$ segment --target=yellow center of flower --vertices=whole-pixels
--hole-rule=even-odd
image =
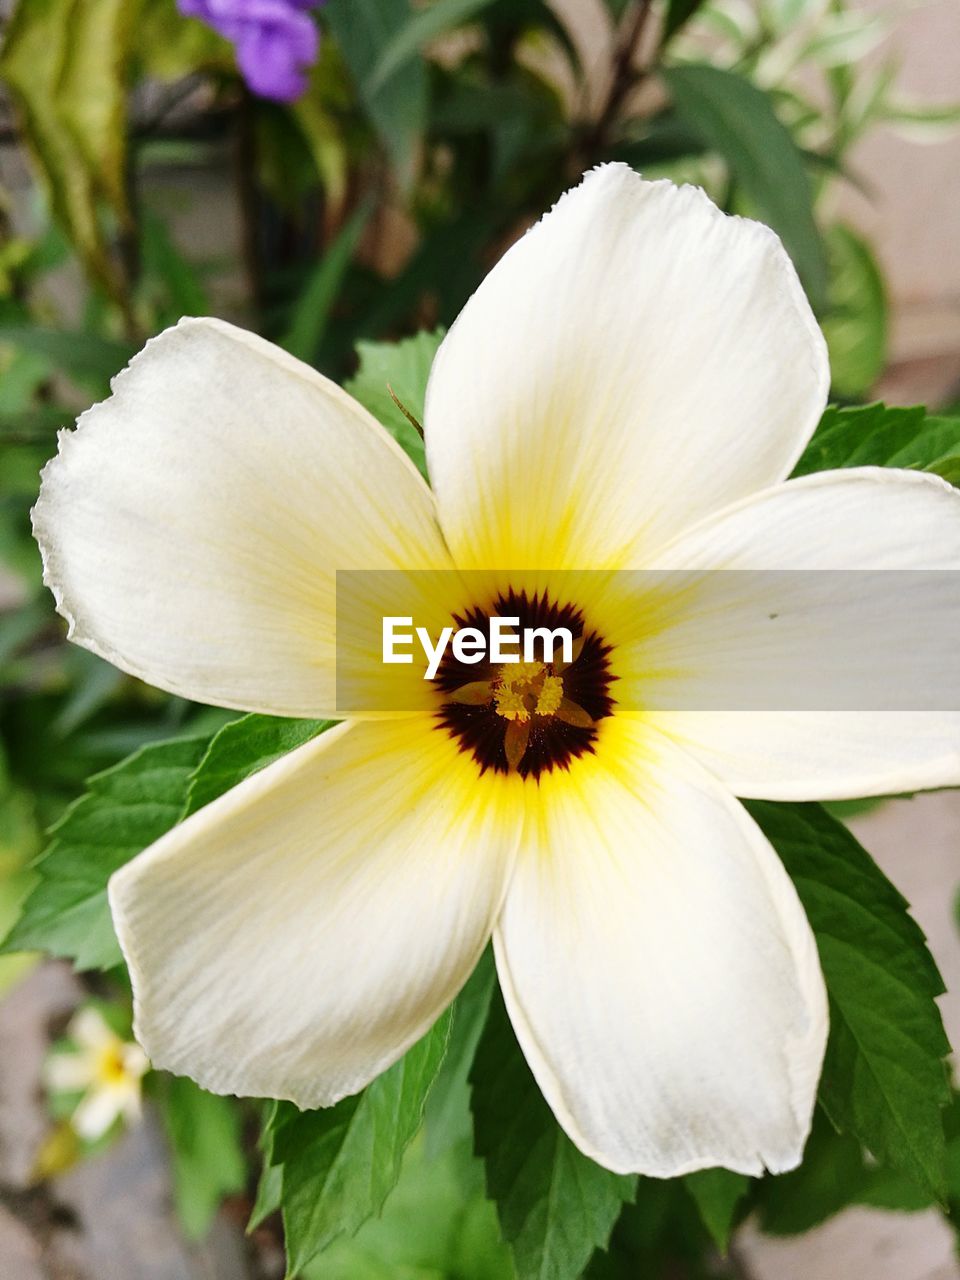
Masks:
[[[121,1042],[114,1044],[107,1044],[99,1051],[95,1072],[97,1082],[103,1086],[110,1086],[123,1083],[126,1079],[128,1073]]]

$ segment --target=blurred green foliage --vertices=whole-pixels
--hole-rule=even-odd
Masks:
[[[864,180],[851,169],[853,145],[878,122],[930,133],[960,122],[957,107],[904,101],[890,60],[863,62],[896,18],[866,13],[845,0],[607,0],[596,8],[591,39],[544,0],[330,0],[322,11],[323,45],[304,97],[287,107],[253,98],[240,82],[229,45],[167,0],[19,0],[3,34],[0,71],[7,115],[0,209],[0,934],[104,967],[116,1001],[129,1001],[105,906],[105,875],[178,818],[189,779],[188,812],[323,726],[249,717],[218,734],[228,716],[154,691],[65,642],[30,534],[29,510],[58,429],[109,390],[109,381],[147,337],[187,313],[223,314],[263,333],[349,386],[425,469],[421,438],[386,386],[416,420],[437,341],[498,255],[591,164],[619,158],[647,174],[700,182],[724,208],[764,219],[782,236],[818,312],[830,347],[836,397],[862,400],[884,367],[888,324],[885,282],[869,243],[829,215],[837,182]],[[795,1175],[758,1184],[711,1173],[667,1184],[595,1175],[554,1125],[520,1058],[481,973],[456,1003],[445,1057],[418,1045],[434,1083],[419,1136],[421,1096],[405,1100],[390,1072],[359,1100],[307,1118],[282,1105],[271,1114],[255,1218],[258,1232],[275,1232],[283,1179],[293,1167],[303,1209],[284,1207],[304,1276],[478,1279],[575,1274],[558,1229],[579,1214],[583,1273],[594,1277],[728,1274],[721,1257],[732,1227],[755,1205],[769,1231],[800,1231],[854,1201],[920,1208],[932,1195],[873,1163],[878,1145],[838,1103],[842,1136],[820,1114],[809,1158]],[[261,1162],[246,1140],[248,1113],[185,1082],[158,1077],[152,1089],[173,1147],[176,1193],[188,1233],[202,1234],[223,1194],[252,1194]],[[868,462],[927,467],[955,482],[960,477],[958,420],[874,407],[828,414],[798,470]],[[362,1142],[389,1119],[389,1170],[360,1189],[356,1166],[318,1166],[310,1125],[323,1127],[328,1155]],[[485,1175],[470,1146],[468,1073],[476,1044],[512,1083],[499,1088],[493,1070],[473,1080],[474,1106],[491,1114]],[[21,954],[0,956],[0,995],[32,962]],[[311,1264],[310,1253],[380,1208],[385,1210]],[[510,1169],[519,1129],[535,1155],[521,1170]],[[948,1151],[951,1198],[960,1196],[954,1136]],[[47,828],[59,821],[45,860],[30,868]],[[32,182],[18,180],[17,152],[30,158]],[[146,785],[157,804],[146,816],[135,803]],[[484,1190],[499,1201],[506,1250]]]

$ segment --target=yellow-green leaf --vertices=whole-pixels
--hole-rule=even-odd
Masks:
[[[88,273],[115,298],[121,295],[120,275],[111,257],[98,206],[104,202],[123,226],[130,220],[123,183],[126,164],[126,76],[137,3],[128,0],[21,0],[11,21],[0,59],[0,72],[17,102],[27,143],[38,164],[48,188],[53,213],[73,243]]]

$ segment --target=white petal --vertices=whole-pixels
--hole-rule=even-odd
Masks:
[[[698,759],[738,796],[775,800],[840,800],[897,794],[960,785],[960,713],[894,711],[691,712],[681,711],[656,716],[655,723]]]
[[[461,568],[605,568],[640,563],[654,548],[703,516],[787,476],[822,412],[829,382],[825,346],[791,264],[774,233],[759,224],[722,215],[701,190],[642,180],[623,164],[595,169],[503,257],[467,304],[436,355],[426,397],[425,424],[429,468],[448,545]]]
[[[87,1054],[56,1052],[47,1059],[43,1067],[43,1080],[47,1089],[56,1092],[72,1092],[85,1090],[96,1077],[96,1062]]]
[[[371,416],[329,380],[252,334],[215,320],[186,320],[154,339],[115,381],[112,397],[84,414],[76,431],[61,435],[59,456],[47,466],[33,520],[49,583],[75,640],[137,677],[189,698],[237,708],[303,716],[333,713],[335,572],[339,569],[443,567],[448,563],[435,520],[431,495],[412,464]]]
[[[116,1034],[106,1021],[102,1013],[94,1005],[87,1005],[78,1010],[71,1019],[67,1029],[69,1036],[78,1044],[89,1050],[101,1050],[117,1041]]]
[[[124,1095],[114,1088],[99,1087],[91,1090],[78,1105],[71,1118],[71,1123],[76,1132],[87,1141],[95,1141],[104,1135],[124,1109]]]
[[[139,1045],[128,1041],[122,1046],[121,1057],[124,1071],[134,1092],[139,1096],[139,1082],[142,1077],[150,1068],[149,1060]]]
[[[137,1123],[142,1115],[142,1095],[138,1086],[130,1086],[123,1094],[120,1100],[120,1110],[126,1122],[131,1125]]]
[[[960,569],[960,493],[936,477],[905,471],[865,468],[814,475],[765,492],[705,522],[672,545],[656,562],[658,568],[949,571]],[[657,723],[693,753],[739,795],[775,799],[840,799],[960,784],[960,714],[945,692],[944,710],[681,710],[656,715]],[[887,637],[878,635],[874,647],[863,645],[864,681],[889,658]],[[945,625],[937,610],[951,601],[929,599],[930,627]],[[924,618],[913,614],[892,622],[923,628]],[[814,592],[816,573],[801,577],[805,592]],[[824,574],[825,595],[835,586]],[[644,662],[635,656],[634,678]]]
[[[751,1174],[796,1166],[809,1128],[826,1037],[826,998],[813,937],[793,887],[772,849],[745,811],[710,776],[668,743],[622,717],[607,721],[596,753],[564,775],[541,778],[542,817],[527,830],[495,939],[501,983],[520,1044],[556,1117],[581,1150],[608,1168],[666,1178],[716,1164]]]
[[[327,1105],[365,1085],[426,1031],[464,983],[491,934],[518,831],[502,801],[512,792],[477,776],[476,766],[426,717],[404,721],[340,725],[292,753],[193,816],[111,878],[110,897],[115,925],[134,983],[136,1034],[154,1065],[190,1076],[214,1092],[287,1098],[306,1108]]]
[[[816,473],[754,494],[688,529],[644,566],[654,569],[800,570],[954,570],[960,568],[960,491],[933,474],[897,469],[866,467]]]

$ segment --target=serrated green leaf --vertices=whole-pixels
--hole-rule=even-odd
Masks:
[[[854,1204],[866,1205],[898,1212],[915,1212],[933,1206],[934,1198],[897,1170],[881,1168],[866,1158],[858,1142],[850,1135],[837,1133],[822,1108],[818,1108],[801,1167],[786,1174],[765,1178],[758,1186],[755,1202],[759,1210],[759,1225],[767,1234],[785,1236],[804,1233]]]
[[[802,1233],[825,1221],[854,1202],[864,1184],[866,1169],[860,1145],[853,1136],[838,1134],[822,1110],[818,1107],[800,1168],[787,1173],[763,1179],[758,1185],[757,1201],[760,1209],[760,1226],[767,1234],[790,1235]]]
[[[846,408],[830,406],[826,409],[816,430],[794,470],[793,476],[801,476],[820,471],[861,465],[887,465],[889,460],[903,452],[917,439],[925,424],[925,410],[921,407],[889,408],[880,402],[871,405]]]
[[[255,1231],[267,1218],[280,1209],[282,1198],[282,1167],[265,1161],[261,1169],[254,1203],[247,1226],[248,1233]]]
[[[262,1161],[255,1199],[246,1228],[247,1234],[252,1233],[272,1214],[280,1210],[282,1195],[282,1167],[276,1162],[274,1154],[274,1127],[280,1102],[269,1099],[264,1105],[262,1121],[258,1144],[262,1157]]]
[[[794,471],[794,477],[825,470],[858,466],[888,466],[929,471],[953,482],[957,474],[957,464],[960,459],[960,417],[927,414],[923,406],[889,407],[879,402],[870,405],[841,408],[829,406]]]
[[[516,1280],[508,1250],[500,1243],[495,1211],[483,1195],[482,1169],[472,1155],[469,1138],[438,1156],[432,1156],[419,1135],[405,1153],[399,1181],[391,1192],[380,1215],[367,1221],[354,1238],[341,1238],[303,1271],[303,1280]]]
[[[661,72],[674,101],[677,115],[705,144],[724,158],[734,179],[760,216],[780,235],[815,306],[823,303],[826,294],[827,270],[825,250],[813,215],[813,194],[802,156],[788,129],[777,117],[769,94],[735,72],[706,64],[669,67]]]
[[[78,969],[109,968],[121,962],[120,951],[112,927],[106,890],[111,874],[168,831],[180,818],[190,777],[206,751],[209,738],[193,737],[144,746],[128,759],[89,780],[86,794],[72,805],[51,832],[53,839],[37,864],[38,880],[23,906],[21,916],[3,943],[3,951],[41,950],[72,959]]]
[[[667,1180],[639,1177],[635,1199],[623,1206],[609,1244],[603,1251],[596,1251],[585,1273],[586,1280],[642,1280],[656,1276],[660,1280],[673,1275],[687,1277],[691,1280],[706,1280],[715,1273],[706,1231],[694,1202],[686,1192],[681,1177]]]
[[[282,1209],[288,1256],[288,1275],[292,1276],[339,1235],[354,1233],[365,1220],[379,1211],[398,1178],[404,1151],[420,1127],[428,1095],[445,1056],[451,1017],[448,1013],[392,1067],[371,1083],[364,1091],[321,1111],[299,1112],[292,1104],[280,1103],[272,1127],[272,1161],[282,1167]]]
[[[563,1133],[543,1097],[519,1049],[499,992],[493,999],[470,1075],[476,1153],[484,1160],[487,1192],[496,1205],[502,1233],[511,1249],[519,1280],[573,1280],[581,1275],[594,1250],[605,1246],[624,1202],[633,1198],[638,1179],[611,1173],[584,1156]]]
[[[430,332],[425,331],[396,343],[359,342],[356,347],[360,363],[356,375],[345,384],[345,389],[370,411],[394,437],[422,472],[426,476],[426,463],[423,439],[391,397],[390,388],[415,419],[422,423],[427,382],[434,357],[443,337],[443,329]]]
[[[750,1189],[751,1181],[747,1176],[721,1168],[713,1168],[686,1175],[683,1180],[686,1189],[696,1204],[702,1220],[721,1254],[726,1254],[735,1219],[737,1208]]]
[[[427,84],[426,69],[420,56],[412,57],[381,86],[373,85],[372,75],[383,52],[410,20],[410,11],[407,0],[330,0],[324,10],[324,18],[344,57],[372,123],[389,153],[402,184],[407,187],[413,181],[418,161],[418,151],[427,121]]]
[[[820,1102],[838,1130],[852,1135],[881,1163],[901,1170],[933,1195],[942,1198],[945,1187],[945,1143],[942,1109],[951,1098],[943,1059],[950,1050],[936,1001],[944,986],[920,928],[909,914],[906,902],[848,830],[815,804],[780,804],[752,801],[747,806],[777,851],[793,880],[816,937],[830,999],[831,1029],[820,1087]]]
[[[190,778],[183,813],[188,816],[217,798],[248,777],[311,739],[335,722],[318,720],[300,720],[252,713],[226,725],[215,734]]]
[[[476,1050],[487,1016],[496,981],[492,950],[488,948],[453,1004],[451,1012],[451,1027],[447,1053],[429,1097],[425,1118],[426,1152],[432,1157],[471,1134],[469,1076]]]
[[[161,1113],[171,1149],[176,1211],[181,1225],[188,1239],[197,1240],[205,1236],[224,1197],[242,1191],[246,1177],[246,1166],[241,1140],[241,1118],[236,1100],[208,1093],[187,1078],[170,1076],[163,1079],[158,1097]]]

